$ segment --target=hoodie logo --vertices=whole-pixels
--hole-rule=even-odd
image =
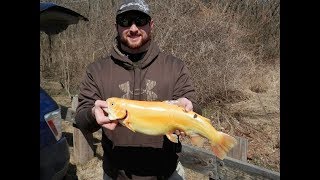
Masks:
[[[151,81],[153,80],[146,79],[145,81],[146,85],[146,89],[134,89],[134,91],[131,90],[129,81],[128,81],[124,83],[119,85],[120,90],[125,93],[124,94],[123,96],[122,94],[122,98],[129,99],[134,95],[136,96],[139,95],[143,95],[145,94],[148,101],[152,101],[157,99],[157,94],[151,90],[156,86],[156,81]]]

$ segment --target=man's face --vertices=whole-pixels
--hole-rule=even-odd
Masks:
[[[134,11],[129,11],[129,12],[122,14],[117,17],[117,28],[118,34],[120,38],[120,42],[126,46],[131,49],[138,49],[145,44],[151,39],[151,31],[153,28],[153,20],[152,20],[147,16],[145,14]]]

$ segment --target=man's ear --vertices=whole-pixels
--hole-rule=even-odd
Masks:
[[[150,28],[152,31],[154,27],[154,23],[153,19],[151,19],[149,25],[150,23]]]

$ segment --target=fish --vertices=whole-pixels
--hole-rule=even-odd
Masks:
[[[227,153],[231,149],[237,144],[237,140],[232,136],[223,132],[216,130],[209,119],[193,111],[186,111],[184,108],[172,103],[168,103],[168,101],[152,101],[132,100],[115,97],[111,97],[106,100],[107,104],[107,108],[104,108],[110,121],[117,120],[118,122],[132,131],[154,136],[165,135],[171,141],[178,144],[178,135],[174,133],[178,130],[185,133],[186,136],[191,138],[192,143],[199,146],[205,138],[209,140],[212,152],[217,157],[222,160],[226,157]]]

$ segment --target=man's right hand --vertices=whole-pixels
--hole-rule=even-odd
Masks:
[[[116,126],[118,123],[118,121],[113,121],[109,120],[107,112],[102,109],[108,109],[106,101],[100,100],[96,100],[92,109],[92,114],[95,118],[98,124],[101,126],[110,130],[114,130]]]

